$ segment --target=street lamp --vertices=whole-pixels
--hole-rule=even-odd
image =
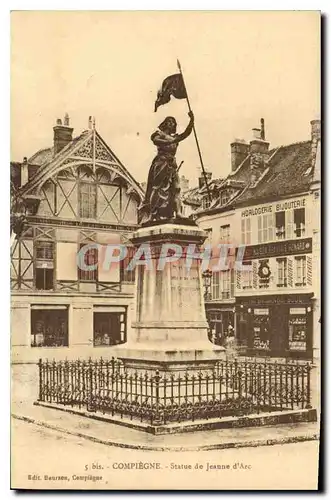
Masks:
[[[212,271],[208,270],[207,270],[203,272],[202,275],[204,282],[204,301],[211,300],[212,296],[210,291],[211,285],[212,275]]]

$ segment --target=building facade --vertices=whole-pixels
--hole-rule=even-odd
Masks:
[[[218,343],[222,343],[230,324],[234,326],[238,343],[243,354],[295,358],[312,359],[319,348],[320,328],[320,176],[321,140],[320,121],[311,121],[311,140],[270,149],[266,140],[263,120],[260,129],[254,129],[254,136],[248,145],[243,140],[231,144],[232,162],[232,173],[222,181],[209,209],[201,208],[194,213],[197,221],[207,232],[207,239],[214,249],[221,243],[228,243],[234,247],[228,253],[237,256],[238,246],[245,246],[241,270],[229,263],[229,269],[212,273],[209,292],[205,294],[207,315],[211,333]]]
[[[11,241],[11,310],[12,362],[34,362],[41,357],[55,358],[76,357],[79,347],[79,356],[102,355],[106,347],[125,342],[131,319],[131,309],[134,293],[134,273],[125,270],[130,252],[123,264],[113,264],[108,270],[101,265],[106,244],[128,243],[128,234],[137,228],[137,207],[143,196],[143,190],[100,136],[90,118],[88,129],[74,139],[67,114],[63,123],[58,119],[54,129],[54,144],[20,163],[11,163],[11,176],[12,190],[24,205],[24,224]],[[77,253],[87,244],[91,245],[84,257],[88,271],[77,265]]]

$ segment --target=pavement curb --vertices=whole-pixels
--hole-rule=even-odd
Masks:
[[[110,439],[102,439],[94,436],[88,433],[70,430],[56,425],[50,424],[44,421],[18,414],[11,414],[13,418],[69,435],[86,439],[96,443],[122,448],[150,451],[207,451],[221,449],[253,447],[277,445],[295,443],[306,441],[319,440],[319,433],[315,432],[307,433],[301,433],[295,436],[282,437],[276,438],[221,442],[207,445],[181,446],[153,445],[136,444],[127,442],[113,441]]]

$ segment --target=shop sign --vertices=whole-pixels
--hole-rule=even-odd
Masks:
[[[244,209],[241,213],[242,218],[246,217],[257,216],[261,215],[275,212],[279,212],[296,209],[300,208],[304,208],[306,205],[306,201],[305,197],[300,199],[290,200],[277,203],[278,204],[273,204],[254,207]]]
[[[275,256],[297,255],[302,254],[307,254],[312,252],[312,238],[306,238],[304,239],[296,240],[282,241],[271,243],[262,244],[247,246],[245,250],[244,260],[249,260],[257,258],[267,258]]]
[[[262,297],[254,296],[244,299],[240,298],[240,302],[237,298],[237,305],[240,304],[247,306],[268,306],[286,304],[294,304],[311,305],[310,301],[313,295],[314,294],[296,295],[290,294],[288,295],[273,295]]]
[[[263,309],[254,309],[254,315],[268,315],[269,313],[269,309],[267,308]]]
[[[305,351],[306,349],[306,342],[298,341],[292,341],[294,342],[289,342],[289,348],[292,352],[292,350],[299,351]]]
[[[306,313],[306,309],[304,308],[290,308],[290,315],[305,315]]]

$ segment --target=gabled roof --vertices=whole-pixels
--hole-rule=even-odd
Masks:
[[[72,140],[60,151],[54,156],[54,148],[47,148],[40,150],[36,153],[28,160],[29,168],[29,177],[28,181],[22,188],[22,193],[28,193],[37,192],[46,181],[64,168],[74,167],[80,164],[86,164],[91,166],[95,164],[96,168],[102,167],[111,171],[113,176],[122,177],[133,190],[142,198],[144,193],[139,183],[133,177],[103,140],[96,130],[86,130]],[[13,170],[17,169],[22,164],[16,164]]]

